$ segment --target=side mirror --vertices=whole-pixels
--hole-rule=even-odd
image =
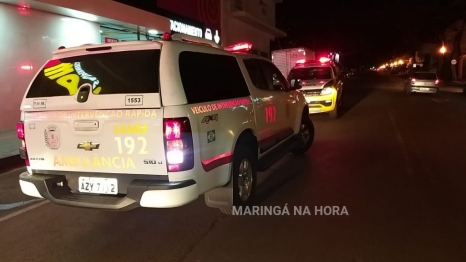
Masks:
[[[302,88],[302,83],[300,79],[291,79],[290,82],[290,89],[293,90],[298,90]]]

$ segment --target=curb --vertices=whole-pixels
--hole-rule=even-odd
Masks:
[[[3,158],[0,159],[0,173],[4,173],[9,171],[26,165],[23,159],[18,155],[14,155],[9,157]]]

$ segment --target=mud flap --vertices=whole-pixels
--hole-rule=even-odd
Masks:
[[[205,202],[208,207],[222,209],[229,209],[233,207],[233,188],[232,181],[229,181],[231,182],[227,185],[223,187],[213,189],[209,191],[204,194],[205,198]]]

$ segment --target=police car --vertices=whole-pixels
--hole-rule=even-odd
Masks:
[[[339,117],[338,111],[341,105],[342,99],[344,74],[340,74],[338,67],[327,57],[323,57],[318,60],[320,61],[310,60],[298,60],[296,64],[289,73],[288,78],[292,86],[300,86],[303,93],[309,105],[309,111],[311,114],[318,113],[329,113],[330,118],[335,119]]]
[[[250,43],[242,43],[224,49],[210,41],[179,34],[171,35],[166,33],[158,40],[88,45],[57,50],[51,59],[38,72],[27,90],[21,105],[21,121],[17,124],[18,137],[22,142],[20,153],[26,162],[27,170],[18,177],[23,194],[48,199],[55,204],[111,210],[128,210],[136,207],[157,208],[171,208],[186,205],[204,194],[207,205],[229,214],[234,206],[244,206],[252,203],[256,186],[256,172],[265,170],[286,153],[303,154],[310,148],[314,138],[314,128],[309,116],[309,109],[302,93],[290,87],[286,79],[270,61],[246,52],[252,48]]]

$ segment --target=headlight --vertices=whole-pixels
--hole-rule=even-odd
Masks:
[[[331,87],[326,87],[322,89],[321,94],[322,95],[329,95],[333,93],[334,91],[335,90]]]

